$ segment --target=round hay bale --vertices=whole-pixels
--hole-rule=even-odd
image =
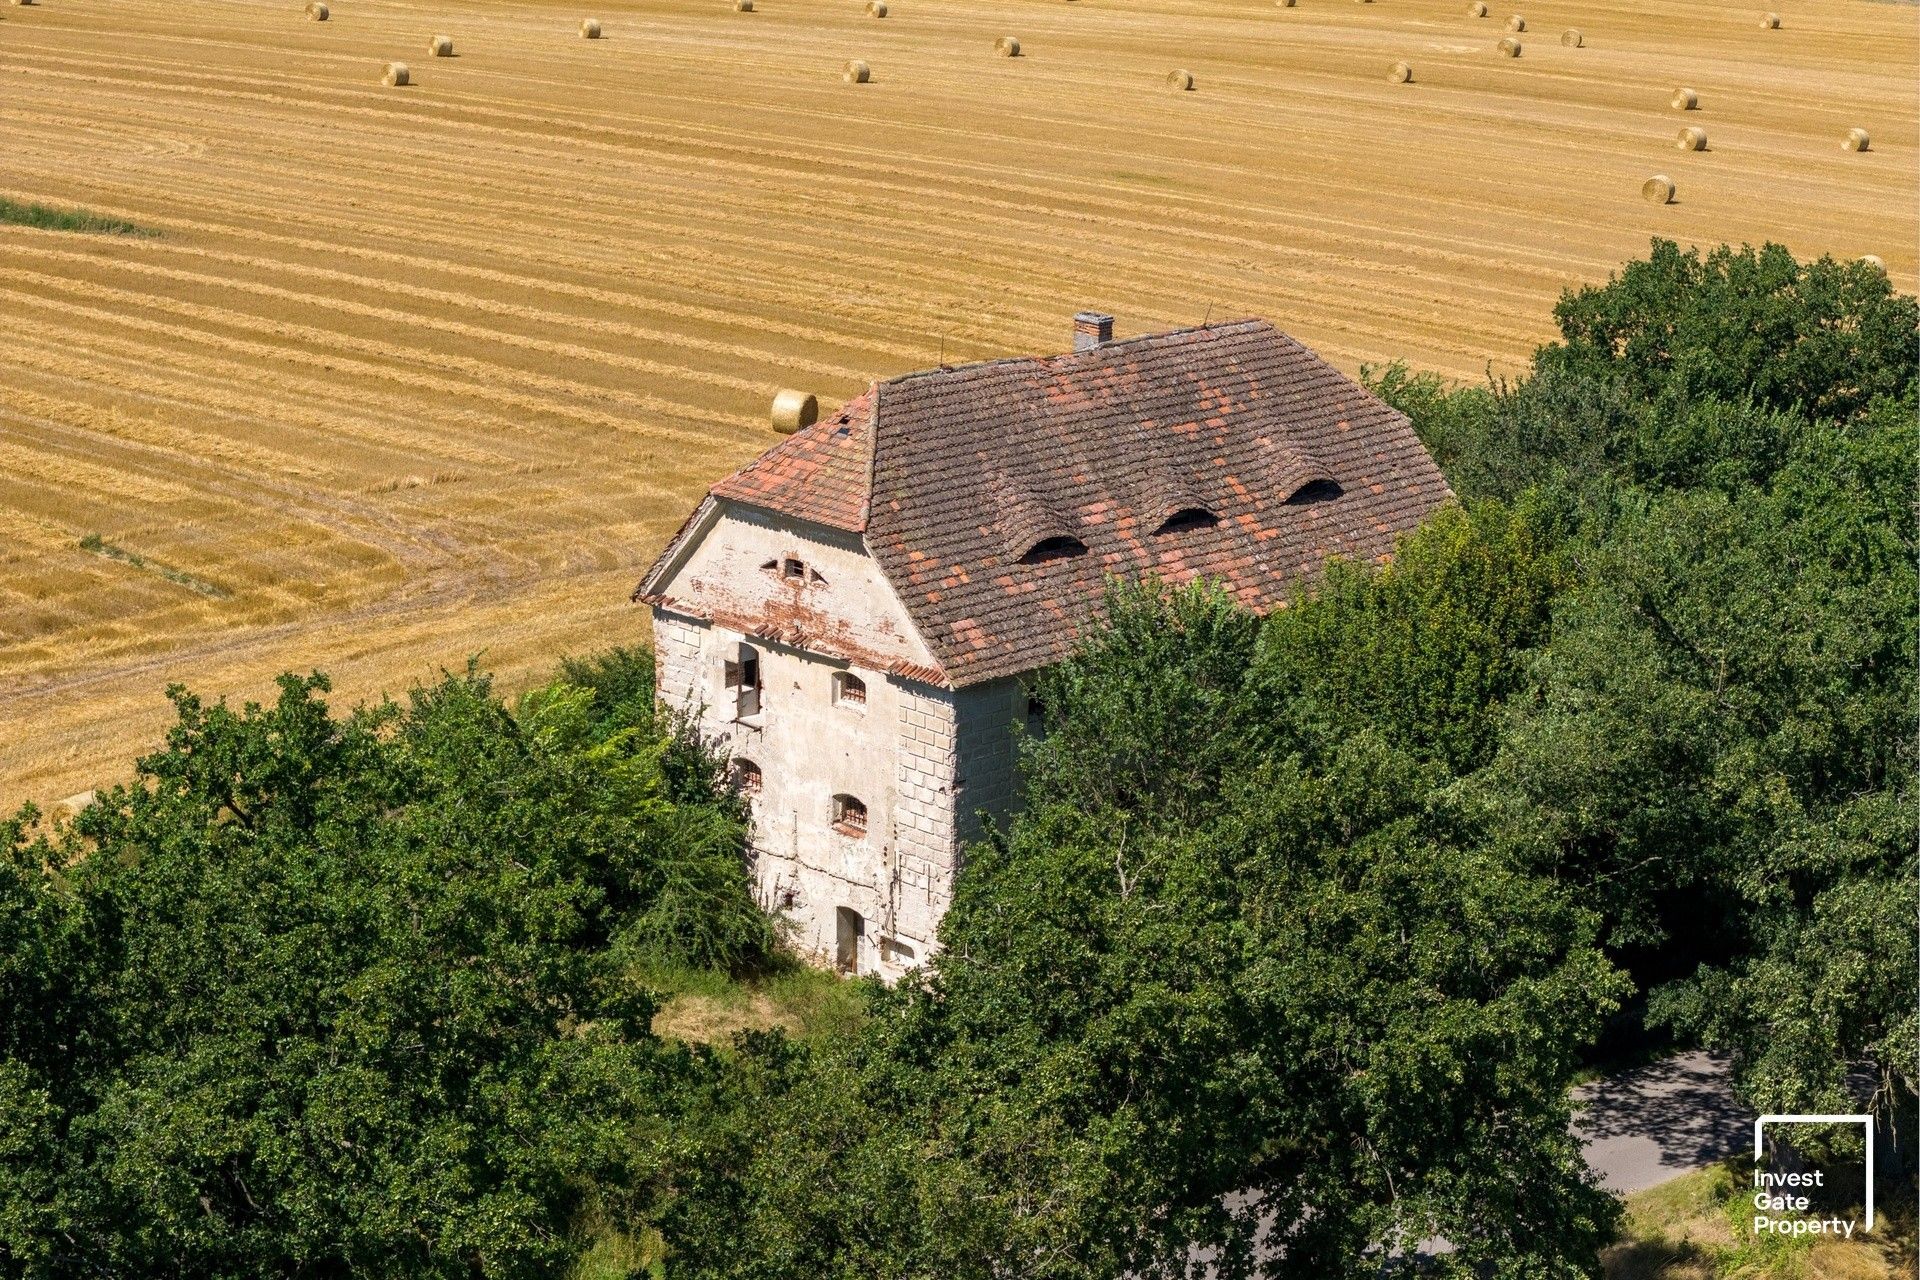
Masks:
[[[1562,33],[1561,44],[1566,47],[1579,48],[1584,46],[1584,35],[1579,29],[1569,29]]]
[[[1707,135],[1705,129],[1698,126],[1689,126],[1680,130],[1676,136],[1676,147],[1683,151],[1704,151],[1707,145]]]
[[[305,11],[306,15],[311,21],[324,22],[330,18],[330,11],[327,5],[316,0],[311,3],[307,4]]]
[[[1276,7],[1295,7],[1297,0],[1276,0]]]
[[[1522,47],[1520,41],[1513,37],[1509,36],[1500,41],[1497,47],[1499,52],[1504,56],[1511,58],[1517,58],[1521,53]]]
[[[1482,19],[1487,17],[1489,12],[1487,4],[1480,0],[1476,0],[1468,8],[1469,16]]]
[[[1017,38],[1010,36],[1002,36],[995,42],[995,50],[998,55],[1005,57],[1020,57],[1021,47]]]
[[[868,16],[876,18],[885,18],[888,14],[888,6],[885,0],[869,0],[865,10]]]
[[[1647,180],[1642,187],[1643,198],[1652,203],[1663,205],[1670,203],[1675,195],[1675,185],[1671,179],[1665,175],[1655,175]]]
[[[1870,148],[1870,139],[1866,130],[1857,127],[1849,130],[1841,143],[1842,149],[1851,152],[1867,152]]]
[[[392,62],[387,65],[383,78],[383,84],[394,87],[410,85],[410,71],[408,65],[403,62]]]
[[[1885,273],[1885,265],[1882,259],[1872,253],[1860,256],[1859,263]]]
[[[430,39],[428,47],[431,56],[440,57],[453,57],[453,43],[450,37],[443,35],[435,35]]]
[[[1190,72],[1184,69],[1174,69],[1168,73],[1165,79],[1168,86],[1177,91],[1188,91],[1193,89],[1195,84],[1194,78]]]
[[[1770,30],[1778,29],[1782,23],[1778,13],[1769,12],[1762,15],[1761,22],[1761,28]]]
[[[858,60],[850,60],[844,65],[842,75],[843,81],[850,84],[867,83],[870,79],[870,69],[864,61]]]
[[[792,389],[781,389],[772,401],[771,418],[773,429],[784,434],[789,434],[815,423],[818,417],[818,406],[816,397],[812,394]]]
[[[1515,14],[1509,17],[1505,25],[1507,31],[1515,33],[1523,33],[1526,29],[1526,21],[1523,16]]]
[[[1394,63],[1390,70],[1389,79],[1391,83],[1406,83],[1411,81],[1413,77],[1412,69],[1409,63],[1402,61]]]
[[[580,29],[581,37],[587,39],[600,39],[602,35],[601,23],[596,19],[589,18],[582,21]]]
[[[35,0],[12,0],[12,3],[16,6],[20,6],[22,7],[29,6],[35,3]]]
[[[1670,101],[1672,109],[1685,111],[1698,109],[1699,101],[1697,93],[1690,88],[1682,87],[1675,90]]]
[[[754,11],[754,0],[733,0],[732,8],[737,12],[750,13]]]

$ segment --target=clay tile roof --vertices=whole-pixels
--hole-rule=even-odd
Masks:
[[[863,531],[867,520],[867,493],[871,443],[871,392],[847,403],[839,412],[798,431],[710,490],[713,496],[769,509],[812,522],[856,533]]]
[[[1264,321],[1249,320],[1122,341],[1053,358],[1008,360],[902,377],[877,386],[868,544],[953,684],[960,686],[1031,670],[1065,656],[1080,625],[1100,606],[1106,576],[1219,579],[1251,608],[1272,608],[1334,555],[1375,560],[1450,495],[1443,478],[1405,418]],[[1063,531],[1086,545],[1084,554],[1023,563],[1011,544]],[[1218,521],[1157,534],[1169,515],[1197,505]]]
[[[1334,555],[1376,561],[1451,494],[1405,418],[1263,320],[1246,320],[1125,340],[1050,358],[1004,360],[914,374],[878,384],[835,416],[791,436],[711,491],[714,496],[861,533],[952,685],[962,686],[1033,670],[1066,656],[1081,625],[1100,608],[1107,576],[1219,580],[1252,609],[1277,606]],[[1025,560],[1037,543],[1073,538],[1085,552]],[[1214,517],[1158,532],[1172,514],[1198,508]]]

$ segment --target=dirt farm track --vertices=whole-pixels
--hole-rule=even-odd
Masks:
[[[258,698],[280,669],[328,669],[342,701],[368,698],[476,654],[511,685],[565,653],[646,639],[626,592],[704,485],[771,442],[764,413],[774,389],[800,385],[834,404],[875,376],[988,355],[1061,349],[1076,308],[1113,311],[1121,336],[1212,317],[1264,314],[1345,368],[1396,358],[1464,380],[1515,369],[1548,331],[1553,299],[1667,235],[1689,242],[1780,240],[1802,254],[1878,255],[1904,290],[1916,285],[1916,8],[1871,0],[1773,0],[1782,26],[1764,30],[1760,2],[1501,0],[1479,19],[1459,0],[895,0],[882,20],[843,0],[574,0],[331,0],[331,21],[307,21],[300,0],[39,0],[0,7],[0,197],[90,209],[156,230],[145,238],[0,227],[0,810],[117,780],[165,722],[164,685]],[[1678,183],[1675,204],[1645,203],[1639,188],[1655,172]],[[1513,12],[1527,20],[1518,59],[1495,50]],[[1707,151],[1674,148],[1685,124],[1708,130]],[[380,83],[394,59],[411,65],[410,87]],[[869,63],[871,83],[842,83],[848,58]],[[1669,108],[1680,85],[1699,92],[1700,111]],[[1864,154],[1839,145],[1856,125],[1872,135]],[[451,36],[456,57],[429,56],[432,35]],[[1194,74],[1193,92],[1166,87],[1174,67]]]

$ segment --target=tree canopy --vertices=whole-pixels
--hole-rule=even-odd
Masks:
[[[1511,860],[1575,887],[1604,914],[1606,939],[1651,989],[1653,1018],[1732,1053],[1744,1099],[1760,1111],[1850,1111],[1848,1072],[1867,1062],[1877,1076],[1876,1111],[1912,1113],[1916,1084],[1912,919],[1916,628],[1916,380],[1915,304],[1867,264],[1796,261],[1780,246],[1697,254],[1657,241],[1649,258],[1561,302],[1562,341],[1541,349],[1531,379],[1490,389],[1451,390],[1396,368],[1377,376],[1376,387],[1410,414],[1472,506],[1500,498],[1553,512],[1566,578],[1545,641],[1527,659],[1528,687],[1510,702],[1493,760],[1462,780],[1458,798]]]
[[[634,659],[620,654],[533,693],[511,714],[478,676],[450,677],[395,704],[335,717],[322,700],[324,677],[283,677],[277,702],[234,710],[174,689],[177,718],[163,749],[141,761],[139,780],[106,793],[55,841],[9,825],[0,889],[0,1272],[39,1276],[103,1274],[551,1276],[575,1250],[571,1224],[591,1196],[644,1212],[680,1091],[703,1061],[651,1036],[652,999],[627,978],[632,954],[655,951],[695,963],[745,965],[766,954],[772,932],[748,895],[742,866],[743,812],[689,742],[652,718],[651,697],[620,699]]]

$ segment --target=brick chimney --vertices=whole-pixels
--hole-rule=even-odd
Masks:
[[[1113,316],[1087,311],[1081,311],[1074,316],[1074,351],[1089,350],[1112,341]]]

